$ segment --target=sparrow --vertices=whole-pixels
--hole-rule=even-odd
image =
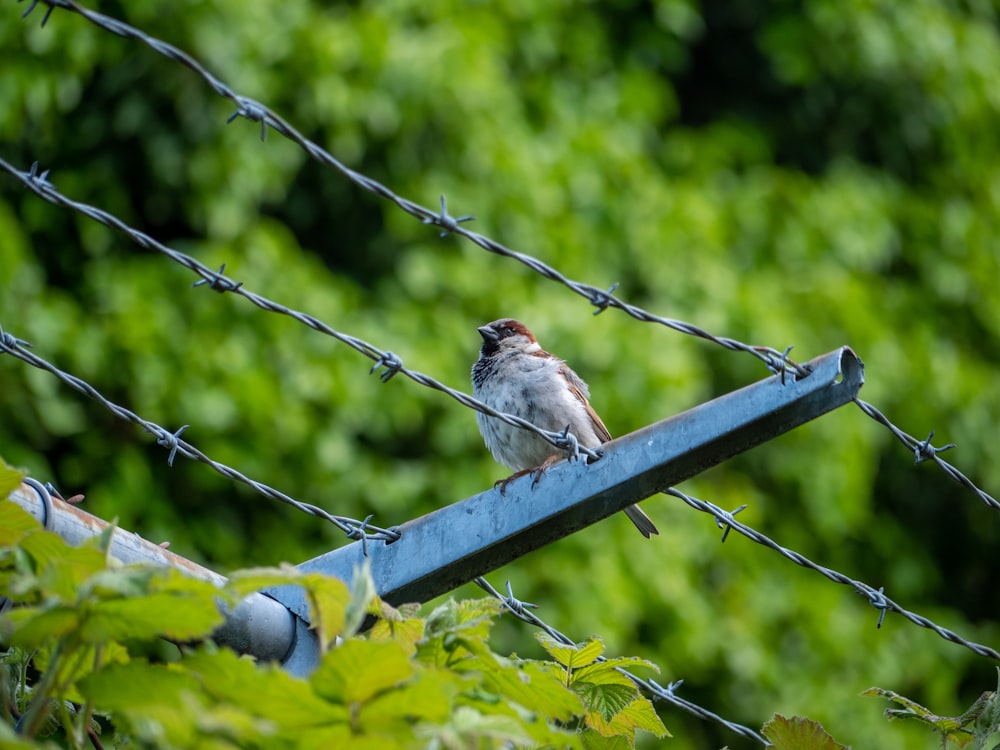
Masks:
[[[588,401],[590,388],[563,360],[541,348],[532,332],[522,322],[505,317],[478,328],[483,341],[479,357],[472,369],[473,396],[497,411],[520,417],[545,430],[556,432],[568,428],[576,437],[581,447],[596,448],[611,439],[611,435]],[[565,456],[562,451],[536,434],[477,411],[477,424],[487,447],[497,461],[517,473],[497,484],[505,487],[507,482],[526,473],[536,473],[536,479],[546,467]],[[659,533],[654,523],[634,504],[623,511],[646,538]]]

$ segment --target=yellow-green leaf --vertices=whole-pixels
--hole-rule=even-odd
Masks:
[[[15,544],[27,533],[41,529],[41,524],[29,513],[13,502],[0,500],[0,546],[9,546]],[[4,493],[0,488],[0,498],[6,498],[11,491]]]
[[[315,694],[309,682],[293,677],[278,666],[267,664],[261,665],[246,657],[241,657],[226,648],[215,651],[203,648],[183,656],[180,666],[198,678],[207,694],[218,700],[224,700],[259,716],[264,717],[278,725],[297,729],[348,721],[349,715],[345,707],[334,705]]]
[[[762,728],[762,733],[774,746],[776,750],[847,750],[846,746],[835,741],[818,722],[802,717],[787,718],[776,713]]]
[[[604,736],[622,735],[634,739],[635,731],[641,729],[652,733],[659,738],[671,736],[663,724],[650,701],[643,696],[638,696],[628,705],[614,715],[610,721],[605,721],[603,716],[597,712],[590,712],[586,718],[587,724]]]
[[[530,710],[555,720],[567,721],[573,716],[582,713],[583,707],[579,695],[565,686],[553,666],[536,662],[528,662],[518,667],[513,666],[482,671],[482,682],[489,690]]]
[[[599,637],[594,637],[587,641],[573,645],[563,644],[544,632],[536,632],[536,638],[545,649],[555,660],[568,669],[575,669],[592,664],[605,651],[603,642]]]
[[[346,608],[343,630],[345,635],[353,635],[359,630],[369,612],[371,604],[377,595],[376,588],[371,572],[370,561],[366,558],[363,565],[354,568],[351,585],[350,598]]]
[[[12,492],[20,486],[27,473],[10,466],[0,457],[0,500],[6,499]]]
[[[36,649],[51,644],[79,626],[79,614],[75,608],[59,605],[46,609],[32,608],[20,608],[12,610],[0,618],[0,635],[11,644],[28,649]]]
[[[287,585],[298,585],[303,577],[302,573],[295,567],[288,565],[277,567],[262,567],[246,569],[234,572],[227,581],[225,588],[231,595],[234,601],[238,601],[250,594],[268,588]]]
[[[402,646],[392,641],[375,642],[358,639],[350,639],[325,654],[320,666],[312,677],[312,682],[317,693],[331,700],[346,704],[366,701],[383,691],[401,684],[412,677],[414,668]]]
[[[158,593],[135,598],[110,600],[94,603],[81,621],[80,637],[86,642],[94,644],[127,639],[146,640],[159,637],[180,641],[188,641],[208,636],[224,620],[212,596],[179,596],[168,593]]]

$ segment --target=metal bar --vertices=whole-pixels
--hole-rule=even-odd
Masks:
[[[849,348],[844,347],[810,362],[811,375],[801,379],[773,376],[605,444],[603,458],[588,465],[582,461],[557,463],[547,470],[535,487],[527,476],[508,485],[505,494],[494,488],[401,525],[402,539],[390,544],[356,542],[303,563],[299,568],[335,576],[349,582],[354,568],[369,559],[378,594],[388,602],[426,601],[597,521],[846,403],[853,401],[863,383],[863,363]],[[268,592],[305,620],[309,615],[302,588],[286,586]]]
[[[241,653],[250,654],[261,660],[283,661],[286,669],[297,674],[304,674],[307,668],[298,666],[311,650],[318,660],[318,647],[314,634],[280,603],[267,595],[251,594],[226,614],[226,621],[213,635],[213,639]],[[10,495],[10,499],[38,519],[46,529],[58,535],[69,544],[77,545],[102,533],[109,523],[53,496],[37,481],[29,479]],[[184,558],[131,532],[115,527],[110,544],[110,555],[123,563],[139,563],[173,567],[188,575],[223,586],[227,580],[224,576]]]

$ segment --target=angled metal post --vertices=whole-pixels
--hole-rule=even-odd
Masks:
[[[271,597],[257,593],[247,597],[231,610],[224,613],[227,619],[213,634],[213,639],[241,653],[252,655],[261,660],[278,661],[293,674],[306,674],[318,661],[318,641],[306,622],[296,617]],[[10,499],[38,519],[46,529],[56,534],[69,544],[78,545],[108,529],[109,523],[51,495],[37,480],[28,479],[10,495]],[[225,577],[117,526],[112,535],[109,551],[112,557],[126,564],[139,563],[173,567],[190,576],[209,581],[220,586],[226,582]]]
[[[555,463],[533,488],[530,476],[510,483],[503,494],[495,488],[402,524],[400,540],[391,544],[367,543],[367,555],[378,594],[389,603],[429,600],[551,542],[571,534],[729,458],[853,400],[863,383],[863,363],[849,348],[844,347],[810,362],[811,375],[797,380],[773,376],[605,444],[603,458],[588,465],[583,461]],[[302,570],[327,574],[351,582],[353,569],[365,561],[365,547],[356,542],[300,564]],[[286,586],[268,592],[303,619],[309,616],[302,588]]]

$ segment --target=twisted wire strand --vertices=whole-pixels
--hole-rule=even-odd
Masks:
[[[836,583],[849,586],[862,595],[880,612],[877,626],[881,627],[886,612],[895,612],[918,626],[929,629],[944,639],[964,647],[979,655],[1000,661],[1000,652],[984,645],[969,641],[952,631],[936,624],[928,618],[907,610],[885,595],[883,588],[875,589],[867,584],[849,577],[837,571],[815,563],[796,551],[783,547],[763,534],[735,519],[735,512],[728,512],[712,504],[690,496],[674,488],[669,488],[664,493],[678,498],[693,508],[712,515],[725,535],[732,529],[759,544],[775,551],[800,566],[817,572]]]
[[[384,383],[399,373],[423,386],[444,393],[467,407],[539,435],[551,444],[565,451],[572,461],[582,454],[593,460],[600,458],[601,451],[580,445],[573,434],[566,430],[556,432],[545,430],[520,417],[495,410],[484,403],[425,374],[405,367],[401,359],[390,351],[383,350],[357,337],[338,331],[311,315],[290,308],[246,289],[241,282],[237,282],[224,275],[225,266],[215,271],[192,257],[168,247],[146,234],[130,226],[117,217],[101,209],[66,197],[48,180],[48,172],[38,172],[37,162],[26,173],[19,170],[0,157],[0,169],[20,180],[29,190],[50,203],[77,211],[91,219],[123,233],[142,247],[160,252],[201,277],[196,285],[206,284],[217,291],[233,293],[246,299],[263,310],[287,316],[348,346],[374,361],[370,374],[382,369],[380,377]]]
[[[64,371],[28,350],[30,344],[0,329],[0,354],[7,353],[34,367],[49,372],[68,385],[99,403],[119,418],[142,427],[157,438],[157,443],[169,450],[168,462],[171,466],[177,453],[189,458],[202,462],[229,479],[242,482],[266,497],[289,505],[300,511],[332,523],[353,540],[368,539],[385,541],[390,543],[400,538],[399,530],[393,528],[385,529],[369,524],[368,520],[360,521],[332,514],[317,506],[301,502],[269,486],[251,479],[237,470],[213,460],[194,446],[180,438],[187,425],[174,432],[168,430],[139,416],[134,412],[107,399],[94,387],[82,379]]]
[[[715,722],[740,735],[756,741],[765,746],[770,746],[769,742],[759,733],[749,727],[728,721],[715,713],[676,695],[675,691],[682,681],[676,681],[665,687],[658,684],[654,681],[641,678],[621,666],[615,669],[628,678],[639,688],[654,698],[667,702],[701,719]],[[483,577],[474,579],[474,583],[490,595],[502,602],[505,609],[520,620],[542,630],[559,642],[566,645],[576,645],[573,640],[545,622],[529,610],[538,606],[515,599],[509,581],[507,587],[507,595],[502,594]],[[606,661],[606,657],[600,656],[598,661]]]
[[[872,405],[855,397],[854,402],[866,415],[884,426],[904,445],[915,455],[915,463],[931,460],[951,478],[971,491],[978,496],[984,505],[995,510],[1000,510],[1000,502],[973,483],[968,477],[948,462],[940,458],[938,454],[955,447],[955,444],[948,444],[939,448],[932,445],[931,440],[934,435],[933,430],[926,439],[922,441],[906,433],[895,425],[880,411]]]
[[[262,140],[269,127],[300,146],[315,160],[338,171],[359,187],[389,201],[406,213],[426,224],[434,224],[442,229],[442,236],[452,233],[462,236],[486,251],[516,260],[544,277],[561,284],[586,299],[597,308],[595,315],[612,306],[643,322],[654,322],[679,332],[707,340],[730,350],[748,353],[763,362],[774,373],[800,378],[808,376],[808,370],[788,358],[790,347],[783,352],[769,347],[749,345],[732,338],[717,336],[693,324],[653,314],[614,296],[617,284],[606,290],[570,279],[551,266],[529,255],[515,251],[484,235],[466,229],[460,224],[475,217],[469,216],[456,218],[449,215],[442,195],[440,212],[436,212],[398,194],[385,185],[349,167],[320,146],[303,135],[297,129],[267,106],[237,92],[208,70],[194,57],[174,46],[122,21],[83,7],[73,0],[32,0],[23,17],[27,16],[39,3],[49,6],[41,24],[46,22],[55,7],[76,13],[100,28],[122,37],[139,41],[165,57],[184,65],[201,77],[216,94],[233,102],[237,108],[229,121],[239,117],[261,123]]]

